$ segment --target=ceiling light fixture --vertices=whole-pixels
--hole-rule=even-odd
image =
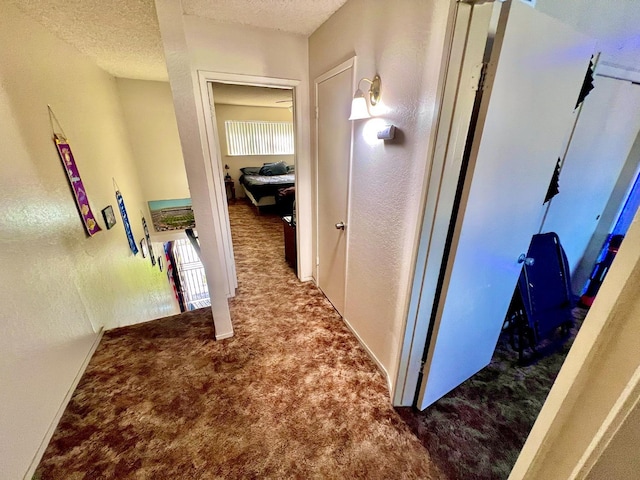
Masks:
[[[366,81],[371,85],[368,92],[369,94],[369,101],[372,107],[374,106],[380,101],[381,79],[379,75],[375,75],[372,81],[366,78],[362,78],[358,83],[358,87],[355,93],[352,101],[351,114],[348,120],[355,120],[371,118],[368,108],[367,102],[364,94],[360,87],[361,81]]]

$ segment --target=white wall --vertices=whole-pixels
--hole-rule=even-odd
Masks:
[[[261,166],[267,162],[276,162],[283,161],[289,165],[294,165],[294,155],[247,156],[231,156],[227,155],[228,149],[225,132],[225,121],[230,120],[250,120],[284,122],[289,122],[293,121],[293,114],[286,108],[279,108],[244,106],[221,104],[216,104],[215,107],[217,124],[217,128],[219,133],[221,152],[223,163],[229,165],[229,173],[234,180],[237,197],[245,197],[244,192],[238,181],[241,174],[240,168],[250,166]]]
[[[217,338],[225,338],[234,334],[225,292],[227,283],[224,265],[224,246],[227,238],[224,223],[215,219],[225,215],[225,205],[222,181],[222,170],[217,159],[212,162],[209,155],[217,156],[217,152],[209,152],[206,139],[208,134],[205,124],[209,106],[203,107],[203,99],[208,103],[206,91],[202,92],[197,71],[291,79],[300,83],[294,90],[296,105],[296,144],[299,151],[296,161],[298,182],[309,182],[310,172],[308,123],[299,121],[308,116],[307,45],[305,37],[268,30],[236,25],[221,24],[205,19],[183,15],[181,5],[171,0],[155,0],[161,32],[191,196],[202,247],[202,257],[209,284]],[[310,193],[298,190],[297,195],[299,214],[298,246],[300,252],[311,251],[310,228]],[[311,259],[300,254],[299,270],[302,279],[311,277]]]
[[[309,121],[308,41],[303,36],[265,29],[235,24],[225,24],[193,16],[183,16],[184,28],[192,70],[296,80],[301,83],[295,88],[296,142],[296,175],[298,185],[309,185],[311,181],[311,165],[309,143],[310,128]],[[296,194],[298,218],[298,227],[299,275],[304,280],[309,280],[312,274],[311,255],[311,199],[312,193],[309,189],[298,188]]]
[[[551,200],[546,218],[542,228],[542,232],[556,232],[559,236],[566,253],[572,275],[576,272],[622,171],[640,129],[640,88],[626,82],[597,76],[594,83],[595,88],[585,100],[562,169],[559,181],[560,193]],[[579,294],[586,278],[574,278],[574,293]],[[596,258],[591,258],[589,263],[593,266]]]
[[[117,78],[117,87],[123,110],[125,122],[140,183],[141,191],[144,201],[186,198],[190,197],[174,109],[169,82],[148,81]]]
[[[0,271],[0,326],[0,477],[9,479],[20,478],[25,474],[101,327],[110,328],[176,313],[176,306],[165,274],[151,268],[150,263],[130,253],[115,201],[111,177],[116,178],[125,197],[136,239],[142,238],[139,210],[143,207],[114,79],[96,67],[92,61],[47,33],[38,25],[5,3],[0,18],[0,141],[2,148],[0,164],[0,255],[3,267]],[[53,143],[47,108],[50,103],[69,138],[95,215],[104,227],[100,210],[110,204],[116,207],[117,225],[90,238],[86,237],[62,166]]]
[[[406,311],[418,231],[424,200],[425,179],[429,171],[427,157],[436,104],[436,95],[443,51],[449,4],[447,0],[428,2],[406,0],[397,2],[367,2],[363,0],[350,0],[309,38],[310,80],[314,79],[355,54],[357,58],[357,79],[378,73],[382,80],[382,103],[371,111],[376,119],[355,122],[351,193],[345,317],[388,373],[391,385],[395,383],[401,344],[404,333]],[[399,130],[397,141],[386,143],[375,139],[376,128],[385,123],[393,123]]]
[[[589,278],[594,266],[594,261],[598,256],[607,237],[616,225],[620,213],[629,195],[640,169],[640,132],[639,132],[614,187],[583,256],[575,271],[572,275],[572,284],[574,292],[579,293],[581,289]]]

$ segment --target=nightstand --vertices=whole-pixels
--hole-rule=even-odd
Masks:
[[[296,270],[297,266],[297,253],[296,230],[296,226],[292,220],[292,216],[283,216],[282,219],[283,224],[284,236],[285,259],[291,268]]]
[[[228,176],[224,178],[225,186],[225,190],[228,190],[227,196],[227,200],[235,202],[236,199],[235,186],[234,180],[229,176]]]

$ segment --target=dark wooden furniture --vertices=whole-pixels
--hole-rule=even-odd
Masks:
[[[236,198],[235,185],[234,181],[230,176],[226,176],[224,180],[225,180],[225,189],[228,190],[227,197],[228,200],[235,202]]]
[[[284,238],[285,258],[288,264],[296,271],[297,266],[297,253],[296,230],[296,226],[292,220],[292,216],[284,216],[282,218],[284,233]]]

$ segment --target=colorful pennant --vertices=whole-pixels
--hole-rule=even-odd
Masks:
[[[90,237],[101,230],[92,212],[85,189],[78,170],[73,154],[67,141],[62,137],[54,133],[54,140],[60,157],[63,164],[76,201],[77,206],[82,218],[85,229]]]
[[[130,224],[126,210],[123,198],[119,190],[116,189],[115,195],[116,199],[122,219],[124,228],[128,241],[130,248],[134,255],[137,255],[138,251],[138,248],[132,232]],[[114,182],[115,185],[115,179]]]

